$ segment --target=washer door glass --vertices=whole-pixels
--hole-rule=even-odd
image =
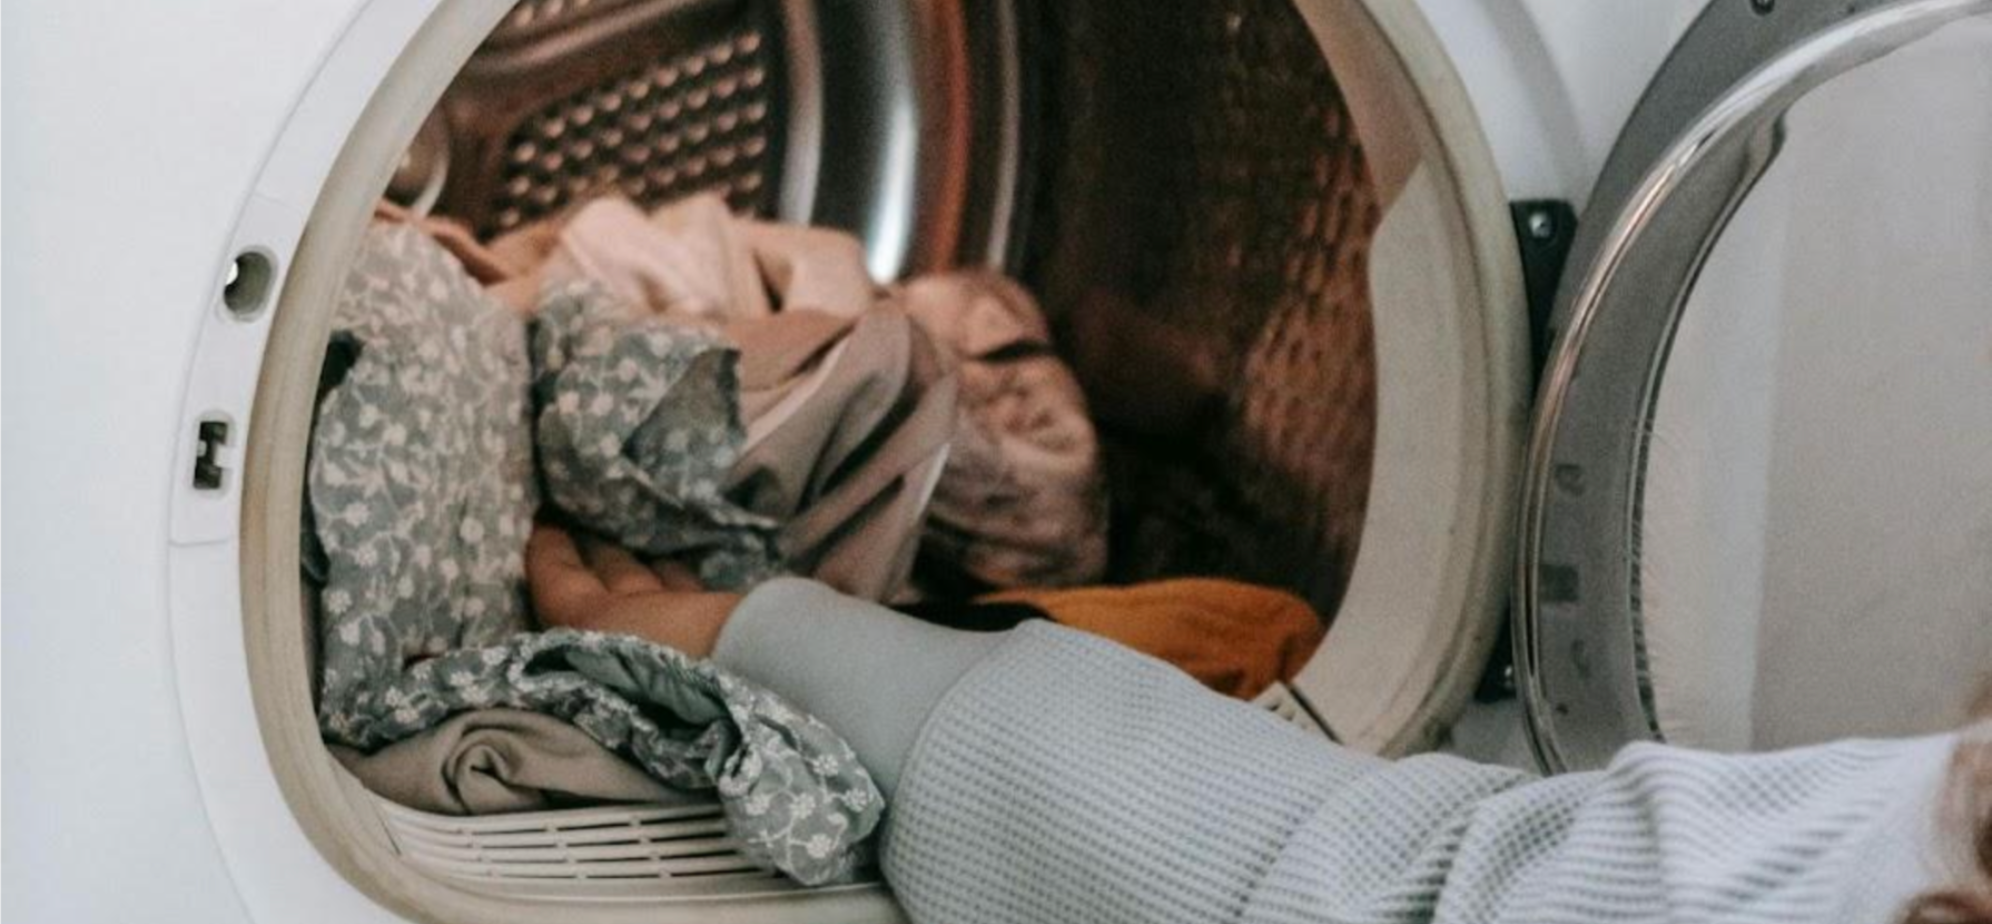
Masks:
[[[1793,746],[1846,736],[1911,734],[1953,726],[1992,665],[1992,106],[1992,3],[1933,0],[1879,5],[1798,39],[1705,111],[1624,200],[1592,261],[1568,290],[1563,339],[1549,370],[1529,471],[1519,608],[1520,663],[1540,753],[1552,768],[1597,766],[1627,741],[1649,739],[1733,751]]]

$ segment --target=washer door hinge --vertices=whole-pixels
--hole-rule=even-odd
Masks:
[[[1544,199],[1511,202],[1511,214],[1518,240],[1527,298],[1533,368],[1539,376],[1556,333],[1550,328],[1557,290],[1576,231],[1577,215],[1567,201]]]

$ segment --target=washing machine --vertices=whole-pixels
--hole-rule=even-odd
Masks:
[[[1321,652],[1264,704],[1312,733],[1384,755],[1440,748],[1562,772],[1595,768],[1633,740],[1741,751],[1946,727],[1992,654],[1992,94],[1992,0],[1224,0],[1195,4],[925,0],[202,0],[187,3],[15,2],[6,44],[4,404],[5,914],[14,921],[844,922],[902,918],[881,882],[804,890],[738,862],[711,806],[600,808],[471,819],[431,817],[374,797],[327,755],[312,710],[310,591],[298,574],[303,472],[332,299],[381,196],[497,234],[609,189],[651,204],[710,190],[745,212],[850,229],[879,280],[950,266],[992,266],[1037,291],[1110,439],[1117,578],[1216,572],[1294,589],[1333,620]]]

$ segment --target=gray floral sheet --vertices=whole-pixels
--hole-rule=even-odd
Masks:
[[[722,491],[747,439],[739,404],[738,351],[715,330],[673,322],[647,312],[634,316],[630,307],[591,279],[552,283],[540,301],[532,344],[538,446],[552,502],[571,516],[647,558],[669,558],[692,563],[705,587],[739,591],[781,573],[777,536],[782,523],[735,505]]]
[[[647,551],[689,554],[711,584],[743,587],[774,568],[773,526],[731,506],[717,489],[742,442],[731,348],[708,333],[638,320],[603,291],[583,283],[549,291],[530,339],[526,323],[494,301],[432,239],[410,226],[383,224],[370,229],[336,306],[335,326],[358,355],[320,401],[307,480],[317,553],[322,556],[320,718],[327,740],[368,750],[416,734],[461,711],[503,706],[560,716],[667,782],[688,789],[715,789],[745,856],[809,885],[841,881],[854,873],[883,809],[881,795],[847,744],[831,729],[755,685],[673,650],[626,637],[569,631],[531,632],[523,586],[523,557],[544,474],[549,498],[580,524]]]

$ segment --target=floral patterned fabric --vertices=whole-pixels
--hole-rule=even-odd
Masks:
[[[497,643],[528,626],[522,554],[538,501],[529,422],[525,325],[515,316],[493,308],[478,286],[430,238],[408,226],[380,225],[371,230],[336,302],[334,325],[360,352],[344,376],[320,401],[307,477],[313,517],[325,560],[321,683],[326,729],[339,737],[363,740],[349,725],[353,717],[379,710],[369,697],[375,684],[410,661],[461,648]]]
[[[307,479],[314,528],[323,554],[320,721],[328,741],[369,749],[411,736],[463,710],[504,706],[558,715],[674,786],[716,790],[744,856],[809,885],[845,880],[857,868],[884,806],[876,787],[847,744],[826,726],[764,691],[709,664],[634,638],[567,631],[531,634],[523,592],[523,554],[538,496],[533,465],[532,378],[524,322],[488,298],[440,246],[411,226],[378,225],[369,232],[336,306],[335,326],[360,352],[321,400]],[[572,421],[565,415],[609,404],[638,425],[620,430],[623,446],[683,463],[672,484],[700,502],[709,467],[737,449],[739,423],[707,414],[732,408],[730,360],[723,346],[703,333],[623,326],[612,308],[580,289],[552,291],[535,353],[560,367],[540,377],[537,395],[550,403],[540,420],[562,427],[546,452],[553,495],[587,526],[591,510],[614,533],[631,530],[628,488],[610,487],[606,498],[585,494],[587,478],[603,472],[652,488],[663,482],[655,471],[631,474],[604,458],[603,414]],[[672,530],[724,526],[724,509],[703,519],[659,501],[658,543]],[[588,453],[559,433],[593,442]],[[551,478],[554,458],[573,467]]]
[[[776,538],[781,523],[738,507],[722,493],[747,437],[739,408],[738,350],[715,331],[636,311],[595,281],[580,279],[551,284],[541,301],[532,346],[536,402],[540,407],[537,437],[551,500],[576,520],[649,558],[667,557],[694,564],[703,585],[713,589],[740,590],[782,573]]]

